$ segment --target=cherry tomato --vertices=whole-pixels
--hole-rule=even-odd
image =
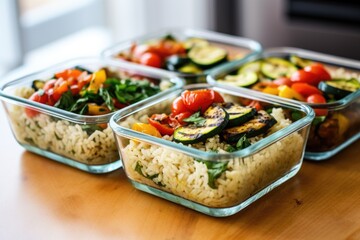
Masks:
[[[56,73],[55,76],[57,78],[63,78],[65,80],[69,79],[70,77],[76,79],[80,76],[81,73],[82,75],[82,71],[77,69],[67,69],[61,72]]]
[[[46,104],[48,100],[48,96],[45,92],[41,90],[34,93],[30,96],[29,100],[44,104]],[[29,117],[31,118],[39,114],[40,113],[36,110],[31,108],[25,108],[25,114]]]
[[[193,112],[196,112],[200,110],[201,112],[205,112],[210,105],[215,102],[215,95],[216,95],[215,91],[214,91],[210,89],[201,89],[197,90],[192,90],[194,91],[185,90],[181,95],[181,97],[184,103],[185,107]],[[223,102],[223,98],[217,94],[216,98],[216,102]]]
[[[280,86],[285,85],[291,87],[291,85],[294,83],[289,79],[291,78],[286,77],[282,77],[277,79],[273,81],[272,81],[275,85]]]
[[[295,83],[290,87],[294,90],[299,93],[304,97],[307,97],[311,95],[316,94],[322,95],[322,93],[317,87],[310,85],[306,83]]]
[[[153,46],[155,51],[163,58],[165,58],[172,55],[185,53],[185,48],[184,48],[182,43],[172,40],[162,40],[157,44]]]
[[[314,73],[306,71],[302,69],[297,71],[292,74],[290,80],[294,83],[296,82],[307,83],[311,85],[316,86],[318,85],[318,77]]]
[[[83,78],[79,79],[77,84],[78,84],[79,89],[82,90],[84,86],[88,84],[91,80],[93,76],[93,74],[90,74],[86,76]]]
[[[153,52],[153,48],[149,45],[145,44],[141,45],[139,45],[131,48],[131,53],[132,57],[131,60],[135,62],[139,62],[141,56],[146,53],[149,52]]]
[[[223,103],[224,101],[224,100],[220,93],[219,93],[215,91],[214,92],[214,97],[213,102],[216,103]]]
[[[259,101],[254,100],[250,102],[247,106],[253,107],[254,108],[258,111],[263,109]]]
[[[46,82],[43,87],[42,89],[46,92],[50,89],[54,87],[55,86],[55,82],[57,81],[56,79],[52,79],[47,81]]]
[[[153,114],[149,119],[148,117],[149,124],[156,128],[161,134],[162,135],[167,135],[171,136],[174,132],[175,127],[170,126],[169,117],[165,114]]]
[[[78,95],[80,91],[79,86],[77,85],[72,85],[71,84],[70,89],[72,93],[72,95]]]
[[[113,98],[113,101],[115,108],[120,109],[124,108],[125,107],[129,105],[122,103],[121,103],[117,100],[119,99]]]
[[[312,73],[317,76],[316,82],[314,82],[315,86],[317,86],[318,85],[320,81],[329,80],[331,79],[331,75],[329,73],[324,67],[322,64],[320,64],[316,63],[318,64],[313,64],[304,68],[304,71]]]
[[[306,102],[310,103],[321,104],[326,103],[326,100],[322,95],[318,94],[313,94],[309,96],[308,96],[306,100]],[[323,109],[315,108],[314,109],[316,116],[326,116],[328,112],[328,110],[327,109]]]
[[[155,53],[147,52],[140,56],[139,63],[143,65],[151,66],[152,67],[161,68],[162,64],[162,61],[159,55],[158,55]]]
[[[171,119],[175,119],[180,125],[184,125],[187,124],[187,123],[183,121],[185,119],[190,117],[193,113],[189,112],[182,112],[176,115],[172,114],[170,114],[169,118]]]
[[[59,100],[63,93],[67,92],[69,89],[69,87],[66,81],[62,81],[62,79],[58,79],[56,83],[55,84],[54,88],[53,97],[56,103]]]
[[[184,112],[188,112],[190,111],[185,105],[181,97],[177,97],[173,102],[172,104],[172,108],[171,111],[173,115],[177,115]]]

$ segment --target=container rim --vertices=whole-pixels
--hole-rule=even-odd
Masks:
[[[237,96],[245,97],[249,98],[248,92],[239,90],[240,91],[236,91],[206,84],[195,84],[186,86],[182,89],[177,89],[170,94],[157,99],[153,102],[149,102],[136,109],[127,108],[119,111],[112,116],[110,120],[110,125],[115,134],[118,135],[129,138],[137,138],[148,143],[172,149],[189,155],[195,158],[199,158],[205,160],[216,161],[222,159],[226,159],[238,157],[245,157],[255,153],[263,149],[281,139],[311,124],[311,123],[315,116],[315,114],[312,108],[304,104],[294,101],[280,101],[264,95],[255,93],[251,95],[251,99],[267,102],[284,107],[295,109],[306,114],[303,118],[259,141],[244,149],[235,152],[227,153],[221,153],[207,152],[200,150],[178,143],[155,137],[129,129],[118,124],[120,120],[130,116],[135,113],[168,99],[178,96],[183,90],[190,90],[204,88],[211,88],[217,91]]]

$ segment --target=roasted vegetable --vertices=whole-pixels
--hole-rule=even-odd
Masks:
[[[324,81],[320,82],[318,86],[319,89],[327,94],[334,96],[335,99],[340,99],[360,89],[360,84],[358,80],[356,79],[348,79],[350,80],[344,79],[332,79],[334,80]]]
[[[214,104],[208,108],[203,115],[203,117],[196,117],[192,122],[192,123],[186,126],[180,127],[175,130],[173,137],[174,137],[174,141],[179,142],[186,144],[190,144],[200,142],[208,138],[212,137],[222,131],[227,124],[229,119],[229,115],[220,105]]]
[[[225,61],[226,61],[227,57],[227,51],[221,48],[211,45],[207,46],[201,46],[203,47],[198,46],[193,48],[189,51],[188,55],[191,61],[202,68],[206,69]]]
[[[293,73],[297,71],[297,67],[288,61],[280,58],[272,57],[268,57],[270,58],[266,58],[262,61],[261,68],[261,72],[266,76],[272,79],[276,79],[282,77],[290,77]]]
[[[245,135],[247,138],[254,137],[258,135],[263,134],[276,123],[276,120],[264,110],[260,110],[255,117],[251,120],[239,126],[234,127],[225,129],[222,133],[222,138],[223,136],[224,140],[230,143],[234,143],[238,141],[239,139]]]
[[[231,127],[240,125],[246,122],[252,118],[256,113],[256,109],[251,107],[247,107],[241,106],[237,104],[231,103],[225,103],[221,105],[226,111],[229,115],[229,121],[227,125],[227,127]]]

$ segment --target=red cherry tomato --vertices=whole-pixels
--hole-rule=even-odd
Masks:
[[[291,85],[294,83],[289,79],[291,78],[286,77],[282,77],[277,79],[273,81],[272,81],[275,85],[280,86],[285,85],[291,87]]]
[[[223,98],[219,95],[216,94],[216,92],[210,89],[201,89],[197,90],[192,90],[194,91],[185,90],[181,95],[181,97],[186,108],[192,111],[192,112],[196,112],[200,110],[202,112],[206,111],[206,110],[211,104],[215,102],[215,97],[217,102],[223,102]]]
[[[159,55],[158,55],[155,53],[147,52],[140,56],[139,63],[143,65],[151,66],[152,67],[161,68],[162,64],[162,61]]]
[[[56,73],[55,76],[57,78],[63,78],[65,80],[69,79],[70,77],[76,79],[80,76],[81,73],[82,75],[82,71],[77,69],[67,69],[61,72]]]
[[[172,113],[173,115],[177,115],[183,112],[188,112],[190,111],[185,105],[181,97],[178,97],[173,101],[172,106]]]
[[[253,107],[254,108],[258,111],[263,109],[259,101],[254,100],[250,102],[247,106]]]
[[[311,85],[316,86],[318,85],[318,77],[314,73],[306,71],[302,69],[297,71],[292,74],[290,80],[294,83],[296,82],[307,83]]]
[[[306,66],[304,69],[304,71],[312,73],[317,77],[316,82],[314,82],[315,85],[313,86],[317,86],[318,85],[320,81],[330,80],[331,79],[331,75],[329,73],[324,67],[322,64],[313,64],[309,66]]]
[[[56,103],[59,100],[62,95],[63,94],[69,90],[69,87],[67,82],[66,81],[62,81],[62,79],[58,79],[56,83],[55,84],[54,88],[53,97]]]
[[[171,119],[175,119],[180,125],[184,125],[187,123],[183,121],[185,120],[184,119],[188,118],[194,113],[188,112],[182,112],[176,115],[172,114],[170,114],[169,118]]]
[[[156,128],[161,134],[162,135],[167,135],[171,136],[174,132],[175,128],[175,122],[173,118],[172,120],[165,114],[153,114],[149,119],[148,117],[149,124]]]
[[[71,84],[70,89],[72,93],[72,95],[76,95],[79,94],[80,90],[78,85],[72,85]]]
[[[142,44],[144,45],[133,46],[131,50],[131,54],[132,56],[131,60],[135,62],[139,62],[140,59],[142,55],[148,52],[153,52],[153,50],[151,46],[146,44]]]
[[[219,93],[215,91],[214,92],[214,97],[213,102],[216,103],[223,103],[224,101],[224,100],[220,93]]]
[[[322,95],[322,93],[317,87],[310,85],[306,83],[295,83],[290,87],[294,90],[299,93],[304,97],[307,97],[311,95],[316,94]]]
[[[172,55],[185,53],[185,48],[184,48],[182,43],[172,40],[162,40],[157,44],[152,47],[154,47],[154,51],[159,54],[162,58],[165,58]]]
[[[306,102],[310,103],[321,104],[326,103],[326,100],[322,95],[318,94],[313,94],[309,96],[308,96],[306,100]],[[328,112],[328,110],[327,109],[323,109],[315,108],[314,109],[316,116],[326,116]]]
[[[34,93],[30,96],[29,100],[44,104],[46,104],[48,100],[48,95],[42,90]],[[29,117],[31,118],[39,114],[40,113],[36,110],[31,108],[25,108],[25,114]]]
[[[50,89],[54,87],[57,80],[56,79],[52,79],[47,81],[46,82],[44,85],[42,89],[46,92]]]

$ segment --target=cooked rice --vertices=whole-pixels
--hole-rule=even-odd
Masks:
[[[259,191],[285,175],[301,162],[304,142],[304,138],[300,133],[295,132],[266,148],[250,156],[242,158],[229,158],[227,168],[216,181],[216,189],[212,188],[208,185],[208,177],[206,165],[202,162],[197,161],[191,156],[164,147],[160,147],[154,144],[148,144],[144,142],[131,140],[127,142],[119,136],[118,141],[120,145],[124,144],[120,148],[126,171],[129,177],[135,181],[163,190],[201,204],[212,207],[228,207],[239,203],[245,200]],[[207,139],[205,143],[194,144],[191,146],[201,150],[208,151],[216,150],[223,153],[228,145],[221,142],[218,135],[214,137]],[[273,126],[269,134],[287,126],[291,123],[289,120],[285,119],[282,109],[274,109],[272,114],[278,123]],[[138,165],[142,166],[141,170],[142,174],[135,170]],[[137,120],[132,118],[128,124],[122,123],[122,125],[128,125]],[[157,176],[151,180],[143,176]],[[171,137],[165,135],[164,139],[171,140]],[[260,141],[259,136],[256,140],[254,137],[251,141]]]

